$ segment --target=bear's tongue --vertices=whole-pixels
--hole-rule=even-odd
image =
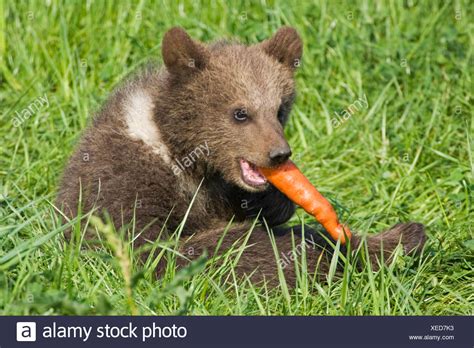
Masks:
[[[245,160],[241,159],[240,162],[243,180],[248,184],[252,186],[259,186],[264,184],[268,181],[266,179],[257,167],[253,164]]]

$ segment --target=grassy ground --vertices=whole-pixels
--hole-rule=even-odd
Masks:
[[[302,2],[272,1],[258,5],[248,0],[234,8],[221,1],[210,5],[191,2],[161,4],[142,1],[132,5],[101,1],[78,3],[0,1],[0,104],[2,109],[0,121],[0,314],[235,314],[366,315],[473,314],[474,295],[473,274],[473,153],[472,82],[472,1],[357,1],[343,3],[330,1]],[[153,264],[139,265],[128,245],[112,237],[109,226],[99,226],[104,235],[104,248],[94,251],[80,248],[80,243],[65,244],[53,205],[58,177],[80,133],[93,113],[120,79],[148,60],[160,60],[160,41],[167,27],[183,25],[194,37],[207,41],[223,37],[237,37],[249,43],[264,39],[285,23],[297,27],[305,42],[303,64],[296,76],[300,94],[287,131],[296,161],[311,180],[336,204],[344,219],[358,231],[376,232],[398,221],[418,221],[426,223],[429,239],[423,255],[418,260],[400,256],[392,265],[374,273],[366,268],[359,271],[347,267],[343,277],[330,275],[327,282],[315,283],[302,279],[297,290],[258,288],[247,282],[218,283],[222,274],[232,274],[232,264],[204,270],[202,260],[177,274],[170,268],[164,280],[152,279]],[[357,99],[367,97],[368,107],[364,104],[344,119],[342,115]],[[36,104],[31,115],[24,109]]]

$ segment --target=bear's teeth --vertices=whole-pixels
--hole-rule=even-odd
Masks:
[[[240,162],[243,180],[248,184],[253,186],[257,186],[265,184],[267,182],[266,178],[262,175],[258,168],[253,164],[245,160],[241,159]]]

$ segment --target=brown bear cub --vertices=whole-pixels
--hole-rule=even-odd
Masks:
[[[134,221],[136,231],[142,231],[134,241],[140,246],[164,236],[162,230],[174,232],[183,220],[193,199],[181,236],[182,264],[206,251],[211,257],[219,243],[219,255],[233,246],[242,244],[257,217],[261,223],[256,225],[247,241],[247,245],[236,266],[237,275],[249,275],[254,282],[263,280],[274,281],[278,273],[278,264],[267,227],[271,228],[279,255],[291,255],[302,236],[302,227],[281,227],[294,213],[295,205],[265,180],[256,167],[271,167],[282,163],[290,157],[291,151],[283,133],[295,96],[294,72],[302,56],[302,43],[297,31],[284,26],[271,38],[258,44],[247,46],[236,43],[219,42],[209,45],[194,40],[181,28],[173,28],[165,34],[162,44],[164,67],[160,69],[149,67],[128,81],[112,95],[84,134],[63,175],[57,203],[70,218],[76,216],[81,198],[83,212],[95,208],[107,212],[117,228]],[[382,256],[387,259],[400,242],[408,253],[421,247],[425,239],[423,224],[405,223],[367,239],[369,254],[375,259]],[[305,226],[304,239],[315,247],[307,249],[308,274],[325,273],[328,266],[326,257],[320,257],[323,250],[330,250],[321,228]],[[295,264],[290,262],[282,267],[288,283],[295,284]],[[352,248],[360,244],[360,237],[353,236]]]

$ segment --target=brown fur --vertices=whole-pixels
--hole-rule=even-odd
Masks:
[[[303,52],[301,40],[295,29],[283,27],[272,38],[254,46],[221,43],[207,45],[192,40],[184,30],[175,27],[164,35],[162,50],[165,67],[158,69],[151,67],[129,80],[111,96],[92,124],[85,132],[63,175],[57,200],[68,216],[75,217],[81,189],[84,212],[95,207],[106,210],[117,226],[128,223],[135,216],[136,229],[140,231],[147,227],[136,241],[137,246],[155,240],[165,224],[168,231],[173,231],[179,226],[195,194],[195,200],[183,230],[181,249],[192,248],[196,251],[190,259],[206,250],[212,253],[230,219],[234,218],[236,225],[228,231],[219,250],[224,251],[244,237],[251,225],[253,218],[259,214],[272,227],[286,222],[294,212],[294,205],[272,186],[252,187],[242,180],[239,159],[243,158],[259,166],[277,165],[269,155],[273,150],[288,146],[283,131],[295,94],[293,75]],[[266,228],[257,226],[251,234],[248,247],[243,254],[237,267],[239,275],[251,274],[254,281],[276,279],[277,265]],[[386,260],[400,241],[408,252],[418,248],[424,244],[423,225],[410,223],[398,225],[387,232],[368,238],[369,251],[375,261],[381,253],[381,243]],[[322,248],[314,248],[307,252],[309,272],[313,274],[320,259],[320,273],[327,272],[327,258],[320,258]],[[187,156],[205,143],[210,154],[198,158],[177,174],[176,161]],[[275,240],[281,254],[292,252],[292,233],[287,229],[282,233],[275,233]],[[137,133],[130,132],[131,114],[142,122],[149,122],[142,116],[151,111],[149,127],[136,126]],[[251,119],[244,124],[238,124],[232,116],[235,108],[244,108]],[[295,280],[294,266],[284,267],[284,273],[292,284]],[[357,246],[360,240],[356,235],[352,243]],[[195,193],[202,180],[201,189]]]

